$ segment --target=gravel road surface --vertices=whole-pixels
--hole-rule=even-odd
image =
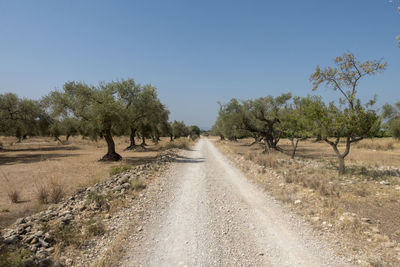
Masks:
[[[121,266],[347,266],[346,262],[335,254],[328,244],[313,234],[310,226],[297,216],[283,209],[278,202],[251,182],[221,154],[210,140],[202,137],[191,151],[186,151],[174,165],[170,173],[160,181],[156,196],[152,202],[153,208],[148,210],[147,219],[137,232],[132,235],[127,255],[121,262]]]

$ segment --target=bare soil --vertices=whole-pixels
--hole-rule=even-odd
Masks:
[[[15,138],[3,137],[0,140],[3,144],[3,149],[0,154],[0,229],[9,225],[17,218],[43,209],[45,205],[41,205],[38,200],[38,193],[41,187],[51,188],[55,186],[62,188],[64,194],[68,195],[78,188],[96,183],[108,177],[110,170],[113,166],[135,165],[141,163],[154,160],[158,153],[161,146],[168,142],[168,138],[163,139],[157,146],[148,140],[146,150],[138,151],[122,151],[130,144],[127,137],[119,137],[115,138],[117,152],[122,155],[123,160],[119,162],[103,162],[99,161],[106,152],[107,147],[105,141],[101,140],[97,141],[84,140],[80,137],[71,137],[67,145],[63,145],[49,138],[30,138],[19,143],[15,142]],[[18,203],[12,203],[8,195],[12,191],[18,192],[19,198]]]

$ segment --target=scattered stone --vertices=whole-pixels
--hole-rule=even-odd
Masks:
[[[4,239],[4,242],[7,244],[14,244],[18,241],[18,237],[16,235],[12,235]]]
[[[160,170],[167,165],[162,162],[170,162],[176,156],[165,155],[164,153],[158,160],[150,164],[136,166],[131,170],[122,175],[113,176],[106,180],[88,188],[83,188],[79,189],[71,196],[62,200],[60,203],[48,206],[46,210],[24,218],[20,218],[8,229],[1,230],[0,239],[0,245],[17,247],[23,247],[34,254],[29,260],[33,262],[23,266],[89,266],[88,258],[92,260],[102,253],[102,249],[110,243],[115,235],[115,231],[119,231],[124,220],[134,217],[135,213],[122,215],[118,213],[115,216],[116,220],[108,220],[113,217],[108,213],[110,206],[109,201],[116,198],[140,201],[147,201],[142,192],[139,198],[126,195],[131,187],[130,179],[138,177],[154,177],[154,174],[149,175],[150,170],[155,169]],[[51,256],[55,251],[55,247],[58,241],[55,237],[54,226],[61,224],[62,225],[79,225],[81,231],[85,231],[85,225],[81,226],[88,219],[98,215],[102,216],[108,221],[103,221],[106,226],[107,232],[99,239],[84,240],[81,248],[88,257],[81,257],[77,255],[65,257],[61,257],[58,262],[51,262]],[[103,197],[89,202],[87,196],[93,192]],[[143,231],[142,225],[136,229],[138,232]],[[104,215],[100,213],[104,211],[108,211]],[[114,230],[114,235],[109,233]]]
[[[125,183],[121,185],[123,186],[122,187],[126,189],[129,189],[131,185],[130,183]]]
[[[393,248],[397,245],[393,242],[388,242],[390,241],[382,243],[383,246],[387,248]]]
[[[318,222],[320,219],[320,217],[319,217],[315,216],[317,217],[313,217],[310,219],[314,222]]]
[[[373,233],[380,233],[380,229],[379,231],[378,227],[374,226],[371,226],[370,228]]]
[[[26,222],[24,218],[20,218],[16,220],[15,224],[18,225]]]
[[[43,247],[48,248],[49,247],[49,243],[48,243],[42,239],[39,238],[39,242]]]
[[[368,218],[361,218],[361,221],[365,223],[371,224],[373,222]]]
[[[115,191],[120,191],[124,188],[120,185],[117,186],[113,188]]]
[[[302,201],[298,199],[294,201],[294,204],[297,205],[302,203]]]

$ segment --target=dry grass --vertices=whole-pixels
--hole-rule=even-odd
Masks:
[[[252,177],[256,173],[255,180],[278,200],[289,204],[295,211],[304,216],[319,229],[326,231],[333,231],[350,241],[342,247],[345,249],[369,251],[371,256],[377,253],[388,262],[399,262],[390,255],[382,255],[380,245],[383,241],[400,242],[400,192],[399,188],[400,178],[390,173],[377,168],[381,166],[390,166],[400,168],[400,142],[390,138],[365,140],[353,146],[350,154],[346,160],[348,170],[344,176],[338,176],[336,166],[336,159],[331,148],[323,142],[315,143],[311,141],[300,142],[296,161],[290,160],[289,154],[290,144],[287,140],[283,140],[281,145],[287,153],[274,153],[263,155],[263,147],[256,145],[250,146],[252,139],[235,142],[217,142],[223,150],[233,155],[240,155],[254,163],[241,164],[244,171],[249,171]],[[370,225],[379,227],[380,234],[372,234],[372,237],[365,233],[371,232]],[[269,167],[266,172],[253,172],[258,166]],[[295,205],[296,200],[301,200],[301,204]],[[353,215],[341,217],[347,213]],[[364,242],[368,237],[372,241]],[[236,156],[237,161],[241,158]],[[368,222],[362,221],[367,218]]]
[[[131,182],[131,186],[132,190],[138,191],[142,190],[146,188],[146,184],[140,179],[133,179]]]
[[[13,203],[18,203],[20,200],[20,195],[18,191],[14,190],[8,192],[8,197],[12,204]]]
[[[253,151],[251,152],[247,152],[244,157],[250,160],[251,160],[264,167],[272,168],[276,168],[278,165],[278,160],[280,157],[279,153],[277,152],[273,152],[265,154],[261,153],[262,154]]]
[[[400,166],[400,143],[398,140],[391,138],[375,138],[373,139],[365,139],[351,146],[351,151],[349,155],[346,159],[347,164],[348,163],[362,164],[368,166]],[[317,160],[331,160],[336,162],[337,158],[332,149],[329,145],[322,141],[317,143],[312,140],[300,141],[296,156]],[[290,153],[291,149],[290,141],[284,139],[278,144],[288,153]],[[339,150],[343,152],[345,144],[340,142]],[[247,143],[251,142],[251,138],[247,140],[241,140],[241,142]]]
[[[380,139],[367,139],[363,140],[355,145],[355,147],[359,149],[374,150],[380,150],[387,151],[394,150],[396,141],[390,138],[384,138]]]
[[[96,142],[78,137],[71,137],[68,145],[62,145],[50,138],[31,138],[16,144],[16,138],[8,137],[0,137],[0,141],[3,145],[3,149],[0,153],[0,181],[2,185],[0,189],[0,210],[6,209],[11,212],[0,213],[0,229],[8,225],[21,216],[25,216],[42,209],[46,203],[55,203],[78,188],[92,185],[108,178],[111,167],[122,166],[130,166],[154,160],[163,146],[169,142],[169,138],[163,138],[158,145],[154,145],[150,140],[145,152],[123,151],[129,144],[129,137],[115,137],[116,149],[124,158],[121,162],[98,162],[106,151],[106,144],[103,139]],[[22,199],[17,203],[11,203],[8,194],[15,190]]]
[[[115,166],[111,167],[109,174],[112,176],[113,175],[119,174],[124,172],[130,169],[131,169],[131,167],[127,165],[118,165],[120,166]]]
[[[40,205],[41,204],[48,204],[49,202],[49,193],[46,187],[45,186],[41,186],[37,188],[37,199]]]
[[[184,138],[175,139],[175,140],[171,142],[166,142],[162,144],[159,145],[160,150],[166,150],[175,148],[182,149],[191,149],[189,148],[193,145],[193,141],[189,139],[185,138]]]

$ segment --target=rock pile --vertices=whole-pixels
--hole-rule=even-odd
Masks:
[[[107,212],[110,207],[110,201],[120,198],[124,198],[129,191],[134,190],[133,186],[137,180],[146,181],[156,171],[169,162],[174,161],[176,154],[172,151],[167,151],[159,156],[154,162],[136,166],[126,172],[112,176],[106,180],[93,186],[77,190],[73,195],[59,203],[51,205],[45,210],[31,216],[20,218],[9,228],[2,231],[0,237],[0,244],[12,249],[19,248],[23,248],[31,253],[32,256],[23,263],[26,266],[46,266],[59,265],[57,266],[69,265],[68,262],[53,262],[52,258],[56,245],[61,242],[63,237],[56,231],[61,228],[80,224],[84,219],[93,217],[96,213]]]

